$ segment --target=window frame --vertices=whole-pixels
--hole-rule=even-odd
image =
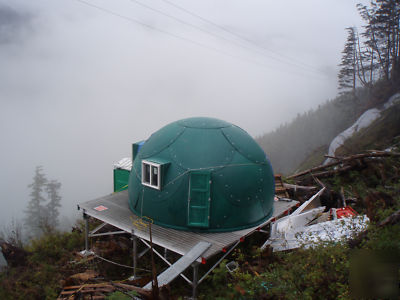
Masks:
[[[146,186],[159,190],[161,190],[161,164],[146,160],[142,160],[141,165],[142,163],[142,176],[141,181],[142,185]],[[145,177],[145,165],[148,165],[150,168],[150,181],[149,183],[144,181]],[[153,171],[154,169],[152,168],[156,168],[157,170],[157,182],[155,185],[153,182],[153,178],[154,174]]]

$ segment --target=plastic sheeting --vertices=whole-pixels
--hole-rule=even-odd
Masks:
[[[315,224],[309,226],[305,226],[305,221],[309,221],[312,216],[318,211],[315,209],[310,211],[291,218],[290,217],[281,219],[271,226],[271,236],[265,245],[269,245],[273,247],[273,251],[281,251],[298,248],[304,246],[305,248],[312,247],[320,242],[325,242],[329,241],[338,242],[348,239],[367,228],[369,221],[368,216],[359,216],[339,219]]]

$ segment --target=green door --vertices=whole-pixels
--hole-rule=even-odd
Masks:
[[[191,172],[190,175],[189,189],[188,210],[188,226],[194,227],[209,228],[210,210],[210,200],[211,202],[210,193],[210,172]]]

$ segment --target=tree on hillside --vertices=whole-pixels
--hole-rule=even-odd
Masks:
[[[372,83],[372,77],[375,70],[379,71],[380,77],[387,81],[396,82],[399,78],[400,65],[399,56],[400,46],[399,44],[400,40],[399,31],[400,25],[399,21],[400,13],[400,4],[399,0],[376,0],[371,2],[369,7],[359,4],[357,6],[361,16],[366,23],[364,27],[364,32],[361,34],[364,39],[364,53],[369,54],[366,56],[368,61],[364,66],[364,71],[368,71],[370,75],[370,80]]]
[[[42,235],[44,233],[50,232],[54,230],[58,224],[58,217],[59,213],[58,210],[60,206],[61,197],[59,195],[60,183],[54,180],[48,181],[41,166],[35,168],[35,174],[33,178],[33,182],[27,187],[31,188],[30,199],[27,209],[25,211],[26,216],[25,219],[25,225],[30,236],[35,237]]]
[[[35,170],[35,174],[33,178],[33,182],[27,187],[31,188],[30,199],[28,206],[25,212],[26,216],[25,220],[25,224],[30,235],[34,236],[38,236],[42,233],[43,229],[43,219],[45,216],[45,209],[44,204],[46,200],[43,195],[45,184],[48,182],[44,174],[41,166],[37,166]]]
[[[48,212],[47,219],[48,225],[52,228],[56,228],[59,224],[59,218],[58,220],[59,212],[58,210],[61,206],[61,197],[59,194],[59,190],[62,184],[55,180],[52,180],[46,184],[46,190],[48,195],[49,201],[46,206],[47,214]]]
[[[339,83],[339,89],[346,92],[350,87],[354,95],[355,94],[356,84],[357,59],[357,42],[356,29],[353,27],[346,28],[348,33],[347,40],[343,51],[342,52],[343,56],[340,65],[341,68],[338,75]]]

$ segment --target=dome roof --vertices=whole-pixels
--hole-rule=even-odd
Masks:
[[[169,124],[154,133],[143,145],[134,160],[129,182],[129,202],[131,210],[137,215],[149,217],[158,225],[184,230],[214,232],[239,230],[260,224],[272,215],[274,191],[274,180],[272,168],[263,151],[250,135],[240,128],[222,120],[198,117],[180,120]]]

